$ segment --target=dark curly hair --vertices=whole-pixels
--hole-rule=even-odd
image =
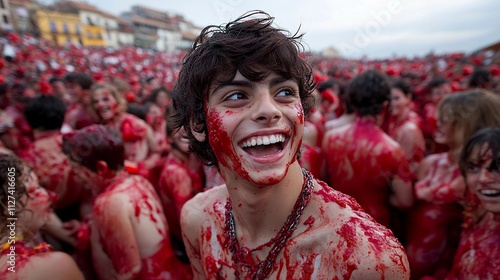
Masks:
[[[273,72],[287,79],[298,82],[299,92],[305,116],[307,116],[314,103],[313,91],[315,86],[311,67],[299,55],[304,49],[303,45],[299,42],[303,34],[291,34],[287,31],[273,26],[274,18],[262,11],[250,11],[237,19],[225,25],[218,26],[212,25],[205,27],[197,38],[192,48],[184,58],[183,65],[173,92],[173,101],[174,115],[172,119],[176,128],[184,126],[190,140],[190,148],[206,165],[216,165],[217,161],[214,153],[209,145],[208,141],[198,142],[190,130],[208,134],[203,103],[207,100],[209,88],[214,85],[226,83],[232,81],[238,71],[249,80],[256,82],[264,79]]]
[[[381,113],[384,107],[384,102],[390,100],[391,85],[387,76],[381,72],[374,70],[367,70],[354,78],[349,85],[348,93],[348,97],[353,110],[361,116],[372,115],[377,115]]]
[[[63,101],[59,97],[55,96],[46,95],[42,95],[32,99],[25,109],[24,114],[26,118],[32,129],[53,130],[59,130],[63,124],[66,111],[66,107]]]
[[[85,73],[79,72],[77,73],[70,73],[65,76],[64,80],[69,83],[74,83],[78,84],[81,88],[85,90],[89,90],[92,86],[94,82],[91,76]]]
[[[412,91],[411,84],[402,79],[397,79],[392,82],[392,88],[399,89],[406,97],[410,97],[410,99],[413,95]]]
[[[125,154],[122,137],[116,130],[103,125],[90,125],[75,132],[67,133],[63,137],[62,151],[73,161],[81,165],[94,172],[97,172],[97,163],[102,160],[107,163],[108,167],[112,170],[116,171],[122,169],[124,165]]]
[[[6,221],[9,216],[9,201],[15,201],[15,215],[19,214],[25,208],[22,199],[21,199],[26,192],[26,187],[23,183],[23,177],[26,170],[27,170],[20,159],[13,155],[4,154],[0,154],[0,171],[0,186],[1,184],[0,201],[1,212],[0,214],[1,220]],[[0,230],[0,234],[3,236],[8,228],[3,226]]]

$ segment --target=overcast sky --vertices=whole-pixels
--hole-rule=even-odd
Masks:
[[[359,57],[366,55],[371,58],[385,58],[393,55],[404,56],[425,55],[432,50],[437,54],[457,51],[470,52],[491,44],[500,41],[500,1],[496,0],[276,0],[149,0],[145,1],[131,0],[87,0],[87,2],[103,10],[116,15],[129,10],[132,5],[140,4],[153,9],[181,14],[188,20],[201,27],[211,24],[219,25],[237,17],[249,10],[259,9],[267,12],[276,18],[276,25],[294,32],[299,29],[306,34],[303,40],[311,51],[318,51],[332,46],[348,57]]]

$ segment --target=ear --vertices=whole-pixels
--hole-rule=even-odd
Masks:
[[[200,124],[195,124],[192,122],[191,121],[190,128],[192,133],[196,139],[197,141],[201,142],[205,142],[206,140],[206,133],[204,132],[198,132],[202,130],[202,125]]]
[[[107,177],[109,173],[110,170],[106,162],[99,160],[97,163],[97,172],[96,172],[99,176],[103,177]]]

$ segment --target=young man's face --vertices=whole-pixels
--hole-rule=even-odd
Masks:
[[[277,183],[286,175],[288,168],[295,160],[300,146],[303,133],[304,121],[303,109],[299,95],[298,83],[273,73],[260,82],[253,82],[244,77],[241,73],[237,72],[235,78],[230,83],[222,85],[214,85],[210,88],[209,97],[205,107],[209,138],[209,142],[219,162],[219,168],[229,176],[235,175],[259,185],[269,185]]]

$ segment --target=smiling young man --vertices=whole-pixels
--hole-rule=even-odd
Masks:
[[[408,279],[409,271],[405,253],[391,232],[368,216],[353,199],[334,190],[314,178],[298,164],[297,157],[302,140],[305,116],[313,105],[312,93],[314,86],[311,68],[299,57],[301,35],[291,35],[284,30],[273,27],[273,18],[263,12],[253,11],[224,26],[209,26],[205,28],[185,58],[173,96],[176,126],[185,128],[189,138],[191,150],[207,164],[217,166],[226,184],[199,194],[185,204],[182,210],[181,223],[186,249],[191,262],[195,279],[350,279]]]

